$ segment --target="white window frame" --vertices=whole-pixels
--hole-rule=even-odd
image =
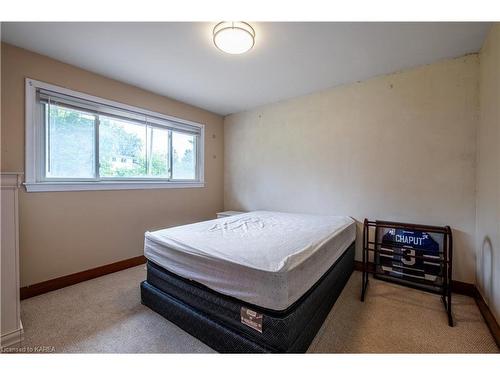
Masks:
[[[109,190],[147,189],[168,188],[197,188],[205,186],[204,177],[204,149],[205,137],[204,124],[194,122],[109,100],[28,78],[25,79],[25,187],[28,192],[69,191]],[[40,170],[44,163],[44,157],[41,151],[45,135],[37,101],[37,89],[43,89],[84,100],[93,102],[105,106],[112,107],[167,121],[172,123],[183,124],[200,129],[196,152],[197,180],[173,180],[150,178],[125,178],[118,180],[111,179],[96,181],[72,181],[42,180]]]

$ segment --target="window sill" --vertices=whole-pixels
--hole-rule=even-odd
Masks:
[[[54,182],[24,183],[27,192],[47,192],[70,191],[88,191],[111,190],[123,190],[146,189],[184,188],[201,188],[205,186],[205,183],[197,181],[196,182],[182,181],[175,182],[171,181],[167,182],[147,181],[101,181],[99,182]]]

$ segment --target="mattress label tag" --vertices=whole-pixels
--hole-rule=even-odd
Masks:
[[[262,333],[262,325],[263,315],[247,308],[243,307],[241,307],[240,314],[241,319],[241,323],[242,323],[252,328],[261,333]]]

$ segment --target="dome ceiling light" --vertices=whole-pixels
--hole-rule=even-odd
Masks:
[[[222,51],[229,54],[241,54],[247,52],[254,46],[255,40],[255,31],[248,23],[239,21],[237,22],[221,22],[216,25],[213,30],[213,40],[216,47]]]

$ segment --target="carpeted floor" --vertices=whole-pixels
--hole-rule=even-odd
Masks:
[[[22,320],[25,330],[25,340],[19,347],[21,352],[25,348],[44,347],[45,352],[82,352],[155,353],[214,352],[210,348],[140,303],[139,282],[145,278],[145,266],[139,266],[22,301]],[[465,296],[454,295],[453,307],[456,326],[449,328],[442,304],[438,296],[371,279],[366,302],[359,302],[360,274],[355,271],[310,347],[308,352],[335,353],[418,353],[499,352],[473,299]]]

